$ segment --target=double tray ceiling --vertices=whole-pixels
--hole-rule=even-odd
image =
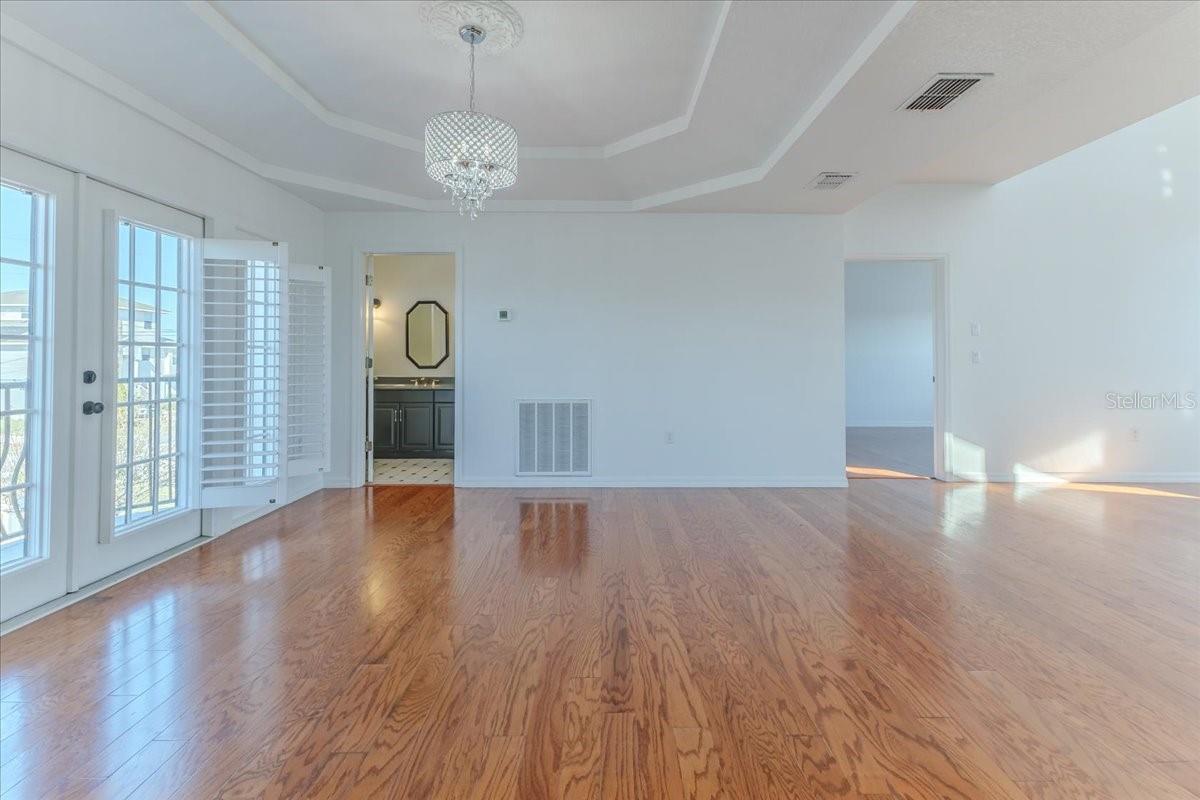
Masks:
[[[899,181],[993,183],[1200,93],[1200,6],[1195,2],[843,2],[650,0],[641,2],[560,2],[509,0],[524,19],[525,35],[516,49],[479,57],[478,108],[513,123],[522,140],[519,182],[490,206],[495,210],[841,212]],[[7,0],[0,32],[7,41],[72,72],[73,53],[109,74],[75,72],[107,92],[124,83],[142,110],[329,211],[381,208],[448,209],[440,188],[424,174],[421,140],[425,118],[466,103],[466,48],[432,38],[419,22],[419,2],[290,2],[283,0],[144,2]],[[942,112],[896,110],[938,72],[995,73]],[[815,191],[808,185],[822,171],[854,172],[856,177],[836,190]]]

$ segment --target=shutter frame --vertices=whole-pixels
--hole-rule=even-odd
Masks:
[[[246,240],[198,239],[192,269],[193,377],[191,474],[193,495],[199,508],[259,506],[281,501],[286,491],[287,284],[288,256],[286,243]],[[261,301],[246,295],[256,292]]]
[[[330,466],[331,364],[331,284],[328,270],[319,265],[289,264],[287,281],[288,295],[287,339],[288,373],[287,396],[287,437],[285,448],[288,476],[293,477],[327,472]]]

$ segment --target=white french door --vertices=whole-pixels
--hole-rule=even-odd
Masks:
[[[96,301],[79,304],[76,338],[76,372],[82,376],[95,373],[95,381],[82,384],[76,443],[74,553],[70,588],[78,588],[202,535],[199,507],[189,490],[189,419],[196,392],[189,370],[195,351],[190,322],[193,261],[205,229],[201,218],[89,179],[81,202],[79,293]]]
[[[74,173],[0,147],[0,620],[12,617],[66,593],[68,582],[68,542],[70,504],[63,501],[69,489],[72,446],[74,366],[70,358],[75,300],[73,230],[76,184]]]
[[[205,239],[202,218],[0,147],[0,561],[0,622],[202,536],[202,509],[276,504],[286,497],[286,476],[314,475],[329,468],[329,280],[322,267],[299,267],[289,274],[286,243]]]

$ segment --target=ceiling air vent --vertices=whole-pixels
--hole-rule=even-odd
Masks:
[[[944,109],[985,78],[990,77],[990,73],[942,73],[935,76],[919,91],[912,96],[903,106],[904,110],[919,111],[939,111]]]
[[[855,177],[856,173],[840,172],[822,172],[809,184],[809,188],[816,190],[833,190],[837,189]]]

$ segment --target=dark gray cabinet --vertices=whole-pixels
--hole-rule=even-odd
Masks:
[[[432,402],[400,402],[400,437],[399,448],[403,457],[421,457],[431,454],[434,448],[434,410]]]
[[[434,443],[437,450],[453,452],[454,444],[454,402],[435,402],[434,407],[435,414]]]
[[[375,428],[373,453],[375,458],[452,458],[454,450],[454,390],[405,389],[395,390],[376,390],[375,394]]]
[[[400,403],[392,401],[382,400],[377,395],[374,407],[374,444],[373,453],[375,458],[398,458],[400,428]]]

